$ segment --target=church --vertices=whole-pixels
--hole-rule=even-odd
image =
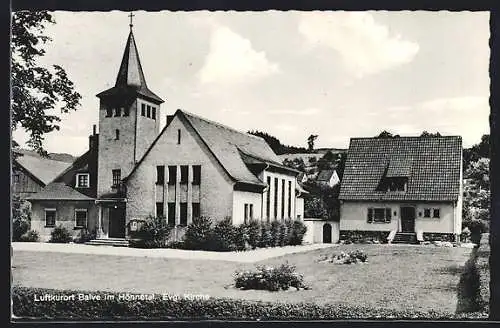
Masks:
[[[31,229],[38,232],[42,241],[47,241],[55,226],[65,226],[76,238],[83,229],[96,232],[97,239],[128,239],[131,220],[144,219],[150,216],[162,216],[174,229],[174,237],[179,238],[195,217],[210,217],[214,222],[230,217],[236,226],[252,219],[262,220],[303,219],[304,191],[297,182],[298,171],[285,166],[263,138],[244,133],[183,110],[167,115],[166,127],[160,127],[161,105],[165,101],[149,89],[142,68],[131,24],[130,31],[125,47],[115,86],[98,94],[99,102],[99,121],[89,138],[89,150],[74,161],[71,165],[40,191],[28,197],[32,207]]]

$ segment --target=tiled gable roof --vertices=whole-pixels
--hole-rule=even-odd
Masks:
[[[346,160],[339,198],[343,200],[388,200],[415,201],[419,200],[438,201],[453,201],[458,199],[460,191],[460,184],[462,156],[462,142],[461,137],[455,136],[431,137],[425,138],[417,137],[381,138],[352,138]],[[408,177],[407,192],[394,192],[376,191],[383,176],[401,176]]]
[[[17,164],[21,166],[31,174],[38,179],[45,185],[49,184],[53,180],[62,172],[72,164],[70,163],[52,160],[50,159],[26,155],[17,157],[14,161],[14,164]]]

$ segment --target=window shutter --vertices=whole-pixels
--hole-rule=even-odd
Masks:
[[[367,222],[370,223],[374,222],[373,221],[373,208],[368,208]]]
[[[391,208],[386,208],[386,216],[385,218],[386,222],[390,222],[391,220]]]

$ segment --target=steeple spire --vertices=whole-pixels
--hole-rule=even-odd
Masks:
[[[98,94],[97,97],[116,96],[143,96],[158,104],[164,102],[161,98],[148,89],[139,56],[132,28],[134,14],[132,12],[127,16],[131,19],[129,24],[130,30],[123,54],[119,70],[114,87]]]

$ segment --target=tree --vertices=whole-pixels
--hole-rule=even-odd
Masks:
[[[422,137],[441,137],[441,134],[438,132],[432,133],[426,132],[428,131],[423,131],[421,135],[419,136]]]
[[[306,149],[302,147],[298,147],[285,145],[281,143],[279,139],[265,132],[257,131],[248,131],[247,133],[263,138],[268,144],[275,153],[279,155],[284,154],[302,153],[306,152]]]
[[[318,138],[318,135],[315,135],[311,134],[307,139],[308,149],[311,153],[313,151],[314,147],[315,140]]]
[[[325,153],[323,157],[320,158],[317,162],[318,171],[319,170],[327,170],[335,168],[336,164],[337,156],[330,151],[330,150]]]
[[[391,133],[385,130],[383,131],[378,135],[374,138],[397,138],[401,136],[397,135],[394,135]]]
[[[17,11],[12,17],[12,29],[11,50],[12,54],[11,69],[12,107],[12,124],[11,129],[15,130],[20,127],[24,128],[29,134],[28,146],[42,155],[48,156],[43,147],[44,134],[54,131],[59,129],[60,118],[56,115],[50,114],[51,110],[58,109],[63,113],[67,113],[78,108],[80,104],[81,95],[75,91],[74,84],[68,77],[64,69],[58,65],[52,65],[51,69],[43,67],[39,64],[38,59],[45,55],[44,45],[52,39],[43,34],[46,25],[55,23],[51,14],[46,11]]]
[[[286,159],[283,161],[283,165],[287,166],[289,167],[300,171],[303,172],[305,171],[305,164],[302,158],[300,157],[298,157],[292,160]]]

